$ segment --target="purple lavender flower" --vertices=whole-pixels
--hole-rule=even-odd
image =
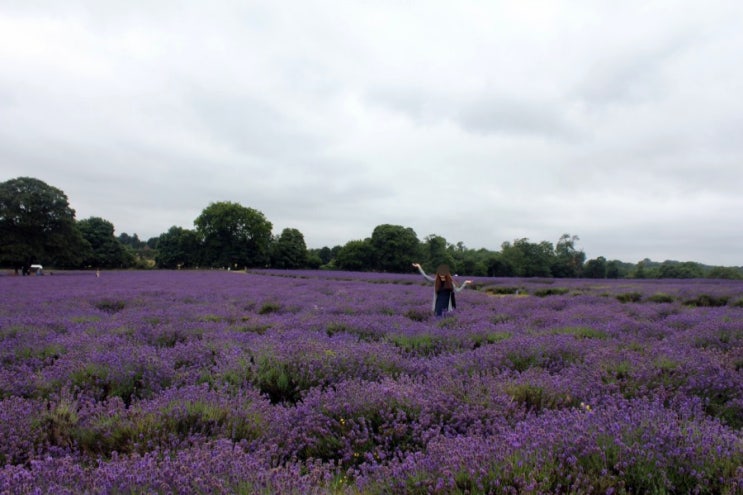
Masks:
[[[429,316],[430,290],[416,275],[260,270],[252,271],[111,272],[101,279],[75,272],[37,278],[0,277],[0,489],[0,493],[431,493],[743,493],[743,307],[737,304],[743,284],[737,281],[496,279],[478,278],[447,319]]]

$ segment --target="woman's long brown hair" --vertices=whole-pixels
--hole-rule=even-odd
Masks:
[[[442,283],[441,276],[437,273],[435,280],[435,290],[437,294],[442,287],[449,290],[454,290],[454,283],[451,275],[447,274],[445,275],[445,279]]]

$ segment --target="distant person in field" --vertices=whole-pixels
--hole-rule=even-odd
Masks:
[[[432,308],[435,316],[442,316],[446,313],[456,308],[456,301],[455,294],[464,289],[467,285],[473,282],[467,279],[460,287],[452,278],[448,265],[444,264],[438,266],[435,277],[426,274],[419,263],[413,263],[412,266],[418,269],[425,279],[434,283],[434,295]]]

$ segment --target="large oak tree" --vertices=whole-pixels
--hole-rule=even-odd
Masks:
[[[83,261],[84,265],[99,268],[126,268],[134,265],[134,257],[131,251],[124,246],[114,234],[115,227],[111,222],[99,217],[91,217],[78,222],[78,227],[84,238],[90,245],[91,249]]]
[[[279,237],[274,241],[272,252],[272,266],[277,268],[292,269],[302,268],[306,267],[308,260],[308,252],[303,234],[298,229],[292,228],[285,228]]]
[[[272,225],[260,211],[246,207],[234,202],[215,202],[206,207],[195,221],[196,230],[202,241],[204,261],[206,265],[214,267],[230,267],[237,268],[266,266],[270,260],[271,237]]]
[[[385,224],[376,226],[369,241],[374,251],[375,263],[375,269],[385,272],[408,272],[412,263],[416,261],[419,255],[420,243],[416,234],[412,228],[396,225]]]
[[[64,192],[37,179],[26,177],[19,177],[0,184],[0,263],[17,267],[38,263],[62,266],[73,266],[78,264],[85,251],[86,245],[75,223],[75,212],[69,205],[68,199]]]
[[[201,259],[201,245],[198,234],[195,231],[182,228],[177,226],[173,226],[165,233],[161,234],[158,240],[156,260],[157,265],[162,268],[191,268],[199,266]]]

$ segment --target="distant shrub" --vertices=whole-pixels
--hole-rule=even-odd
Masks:
[[[475,349],[487,344],[493,344],[507,339],[511,337],[511,332],[491,332],[486,334],[476,334],[472,336],[473,348]]]
[[[693,346],[705,349],[716,349],[727,352],[731,349],[739,347],[743,341],[743,329],[729,330],[731,329],[721,329],[714,332],[702,334],[695,337]]]
[[[642,294],[638,292],[629,292],[616,295],[616,299],[622,303],[630,303],[639,302],[642,298]]]
[[[173,396],[169,401],[142,402],[127,408],[115,399],[102,404],[75,422],[69,430],[70,436],[81,452],[95,458],[109,458],[113,452],[127,454],[134,452],[144,453],[155,445],[164,448],[178,449],[198,439],[228,438],[233,441],[253,440],[263,435],[266,429],[266,423],[261,412],[261,400],[249,395],[239,394],[233,397],[219,397],[217,392],[206,387],[187,390],[182,396]],[[141,438],[147,438],[148,444],[142,444]]]
[[[581,339],[605,339],[609,336],[604,331],[588,327],[583,327],[580,326],[576,327],[568,327],[555,329],[551,331],[552,334],[561,335],[572,335],[576,338]]]
[[[507,339],[511,337],[511,332],[492,332],[487,334],[486,339],[488,343],[494,343],[502,341]]]
[[[24,332],[24,327],[17,325],[12,325],[10,326],[4,326],[0,327],[0,342],[6,339],[12,339],[16,338],[18,334]]]
[[[725,390],[707,391],[700,391],[699,395],[704,399],[704,410],[708,415],[718,418],[723,423],[737,430],[743,429],[743,401],[735,399],[736,391],[732,388]]]
[[[348,324],[337,322],[331,322],[326,325],[326,334],[330,337],[340,333],[348,332],[349,328]]]
[[[535,351],[526,350],[526,351],[513,350],[506,353],[506,358],[510,363],[512,369],[519,372],[523,372],[532,367],[538,367],[543,361],[540,355]]]
[[[426,320],[431,315],[427,312],[422,311],[415,309],[411,309],[405,312],[406,317],[414,321],[421,322]]]
[[[701,294],[695,298],[689,299],[684,301],[684,305],[696,307],[721,307],[726,305],[729,299],[729,296],[714,296],[706,294]]]
[[[299,373],[290,364],[280,360],[266,356],[260,356],[256,361],[256,369],[253,378],[253,382],[260,390],[264,394],[268,397],[273,404],[282,403],[296,404],[300,397],[302,390],[310,388],[310,384],[304,383]]]
[[[142,378],[142,370],[133,369],[128,372],[116,372],[105,365],[94,363],[88,363],[83,367],[70,373],[70,381],[72,385],[91,394],[97,400],[102,401],[109,397],[119,397],[128,405],[136,398],[142,398],[147,391],[143,389]]]
[[[602,381],[607,384],[621,382],[629,378],[630,378],[633,367],[630,361],[626,360],[623,360],[618,362],[607,364],[603,366]]]
[[[356,328],[346,323],[340,322],[329,322],[326,327],[326,334],[331,337],[339,333],[345,333],[356,336],[360,342],[372,342],[381,340],[382,335],[373,329],[361,328]]]
[[[428,334],[412,335],[399,334],[401,335],[394,335],[389,337],[391,342],[406,353],[422,356],[432,356],[437,354],[441,351],[442,345],[442,338]]]
[[[672,303],[675,299],[674,297],[668,294],[662,293],[657,293],[647,297],[647,301],[655,303]]]
[[[491,322],[496,325],[506,323],[511,320],[510,316],[506,314],[497,314],[490,319]]]
[[[267,302],[262,305],[258,311],[258,314],[264,315],[267,314],[279,312],[282,308],[281,304],[274,302]]]
[[[142,427],[143,423],[136,424],[124,414],[115,413],[113,414],[99,414],[89,419],[83,424],[78,424],[72,433],[77,445],[84,453],[98,457],[107,457],[113,452],[126,454],[134,451],[138,436],[138,426]]]
[[[228,410],[223,407],[203,401],[184,401],[183,403],[173,404],[168,412],[164,416],[172,426],[168,429],[184,436],[189,434],[198,433],[207,436],[212,436],[217,428],[224,424],[228,415]],[[172,414],[178,411],[178,415]]]
[[[556,295],[563,295],[568,293],[570,289],[564,288],[554,287],[556,288],[551,288],[539,289],[535,290],[533,294],[538,297],[544,297]]]
[[[261,324],[256,323],[250,324],[240,325],[234,328],[238,331],[246,333],[254,333],[260,335],[264,334],[273,326],[270,324]]]
[[[458,320],[454,313],[447,313],[443,318],[439,318],[437,324],[438,328],[449,329],[453,329],[457,328],[458,324]]]
[[[485,292],[489,294],[500,295],[507,295],[518,294],[524,290],[517,287],[503,286],[504,287],[496,286],[489,286],[484,289]]]
[[[150,341],[155,347],[164,348],[172,348],[181,343],[188,342],[188,335],[178,329],[166,329],[156,333]]]
[[[513,383],[506,385],[505,389],[506,393],[517,403],[521,404],[528,410],[534,412],[539,412],[545,409],[556,409],[571,405],[574,400],[568,395],[564,393],[550,390],[542,386],[529,383]]]
[[[652,364],[656,372],[655,376],[646,380],[644,384],[644,388],[651,390],[655,388],[662,388],[666,390],[677,390],[687,382],[688,376],[681,368],[680,362],[666,356],[660,356],[655,359]]]
[[[70,320],[74,323],[93,323],[101,321],[101,320],[100,316],[86,315],[87,316],[74,317]]]
[[[284,404],[293,405],[298,403],[306,392],[315,387],[330,385],[350,373],[348,360],[329,349],[316,353],[312,352],[283,356],[278,356],[271,353],[265,353],[256,355],[247,370],[247,375],[250,382],[260,390],[261,394],[267,396],[272,404]],[[320,365],[325,369],[318,369]]]
[[[61,344],[53,343],[40,346],[36,346],[20,347],[15,350],[15,360],[20,361],[24,361],[30,359],[35,359],[52,362],[57,359],[67,351]],[[9,361],[7,357],[4,361]]]
[[[390,386],[390,382],[378,383],[351,381],[334,390],[318,390],[310,392],[300,405],[289,412],[290,422],[293,426],[283,453],[285,459],[296,458],[302,461],[315,460],[330,462],[339,467],[339,472],[345,472],[348,468],[366,463],[371,459],[390,459],[402,452],[423,450],[426,443],[424,429],[414,426],[420,422],[421,411],[415,397],[401,392]],[[345,491],[331,493],[360,493],[354,490]],[[337,487],[343,486],[344,482],[338,482]]]
[[[38,429],[46,433],[44,441],[51,445],[64,448],[71,448],[74,442],[73,435],[79,419],[77,402],[64,396],[58,403],[49,406],[48,410],[39,417],[35,418],[33,428],[34,430]]]
[[[103,299],[93,303],[94,307],[104,312],[113,314],[122,311],[126,306],[126,301],[107,299]]]
[[[678,369],[679,365],[679,362],[675,360],[665,356],[660,356],[653,361],[654,366],[659,370],[663,372],[672,372]]]
[[[207,314],[199,317],[198,320],[205,322],[210,322],[217,323],[222,322],[226,320],[226,318],[222,316],[211,314]]]

